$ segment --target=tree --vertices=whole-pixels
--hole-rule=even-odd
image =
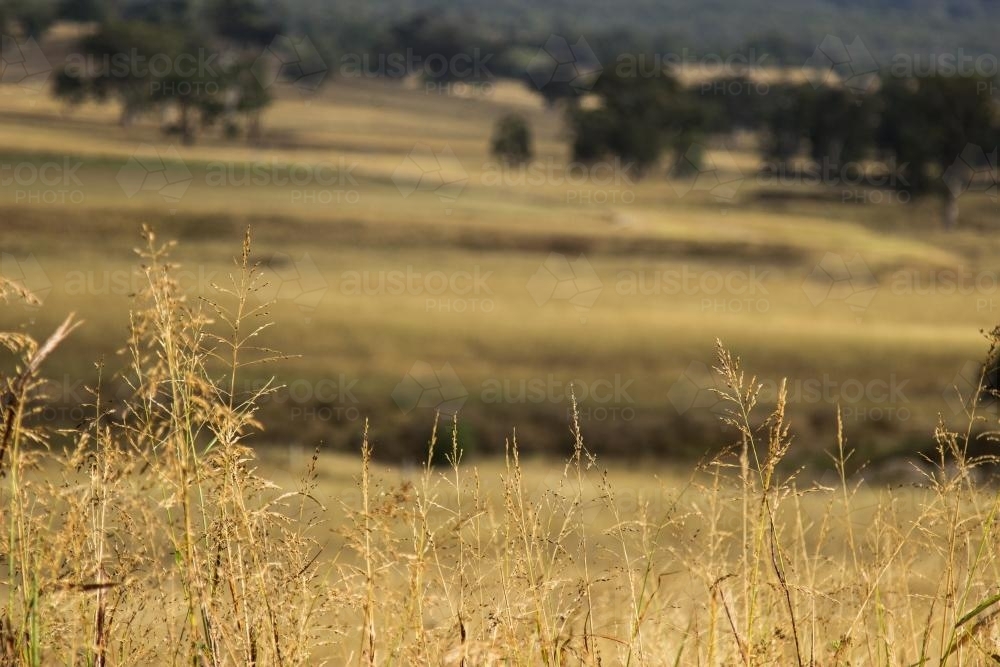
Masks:
[[[593,89],[597,104],[573,107],[568,112],[570,128],[573,136],[573,154],[575,160],[592,161],[611,154],[635,165],[636,175],[640,176],[657,161],[665,147],[683,143],[701,128],[704,120],[694,99],[674,78],[665,72],[657,76],[625,76],[617,71],[604,73]]]
[[[574,107],[582,92],[573,86],[567,81],[550,81],[539,87],[531,77],[526,74],[523,78],[525,86],[541,95],[548,109],[554,109],[559,103],[564,101],[568,103],[570,107]]]
[[[102,102],[115,98],[120,104],[119,125],[129,126],[137,115],[152,106],[157,83],[151,64],[154,57],[174,53],[180,37],[173,31],[139,21],[115,21],[103,25],[94,33],[82,39],[77,52],[70,54],[63,69],[55,77],[53,93],[72,104],[79,103],[89,98]]]
[[[794,159],[800,157],[805,149],[812,163],[822,167],[822,173],[839,172],[848,164],[860,166],[871,153],[878,119],[877,104],[869,97],[859,96],[842,87],[821,86],[817,88],[803,84],[782,83],[769,85],[769,94],[753,96],[738,113],[739,126],[757,128],[762,136],[761,147],[762,156],[771,169],[787,168]]]
[[[745,53],[765,57],[769,66],[785,65],[801,66],[812,54],[816,45],[810,39],[794,39],[781,32],[771,30],[763,34],[750,37],[738,51]],[[794,32],[789,34],[798,34]]]
[[[53,92],[73,106],[91,98],[101,102],[113,99],[120,103],[120,124],[127,127],[140,114],[151,109],[177,109],[178,122],[164,129],[177,132],[185,144],[194,143],[200,127],[209,127],[221,118],[246,114],[250,141],[259,140],[262,111],[272,100],[252,72],[251,65],[260,54],[260,45],[227,50],[228,38],[200,33],[172,24],[188,11],[187,0],[175,0],[159,7],[161,23],[132,20],[105,23],[94,33],[82,39],[76,52],[68,56],[65,67],[54,77]],[[231,34],[252,35],[262,39],[272,33],[260,27],[262,20],[248,18],[256,15],[246,9],[239,22],[229,28]],[[247,21],[258,28],[247,27]]]
[[[175,28],[190,28],[192,22],[197,20],[190,0],[141,0],[128,4],[122,13],[122,18],[131,21],[137,21]]]
[[[261,133],[261,116],[263,111],[272,101],[271,94],[260,83],[248,67],[240,67],[236,73],[236,78],[238,89],[238,100],[236,104],[236,110],[246,116],[247,122],[247,139],[249,143],[256,144],[260,141]]]
[[[84,103],[91,95],[87,81],[83,78],[72,74],[65,69],[63,69],[57,72],[53,84],[53,94],[58,98],[62,99],[71,105],[74,106]]]
[[[24,38],[39,38],[56,19],[58,7],[46,2],[40,2],[29,0],[0,0],[0,28],[6,37],[15,33]]]
[[[691,89],[692,95],[696,96],[702,108],[705,130],[717,133],[729,133],[740,130],[757,132],[763,129],[765,120],[762,113],[762,107],[768,96],[748,92],[758,90],[758,84],[745,75],[735,75],[716,79],[693,85]],[[735,90],[740,94],[731,94]]]
[[[808,134],[809,114],[808,94],[804,85],[798,84],[775,84],[770,87],[769,94],[760,101],[758,113],[764,129],[762,147],[764,158],[775,167],[787,164],[800,153],[804,137]]]
[[[486,60],[499,50],[499,45],[488,44],[478,34],[473,20],[455,21],[438,9],[415,14],[391,26],[388,42],[376,47],[377,53],[405,55],[405,65],[395,66],[391,63],[386,64],[384,74],[391,77],[402,77],[415,74],[436,83],[446,83],[458,80],[468,82],[487,78],[492,74],[484,63],[480,68],[481,61]],[[483,53],[492,55],[484,59]]]
[[[877,138],[879,149],[896,159],[903,172],[910,191],[915,195],[935,193],[944,199],[943,222],[946,229],[956,227],[959,218],[958,199],[961,189],[960,184],[950,181],[954,173],[948,169],[959,157],[968,145],[988,146],[996,131],[995,109],[989,93],[990,82],[979,77],[965,76],[931,76],[919,78],[888,78],[883,80],[880,92],[881,118]]]
[[[496,123],[491,141],[491,153],[497,158],[509,164],[521,164],[530,160],[533,155],[531,130],[523,117],[517,114],[509,114],[500,118]]]
[[[611,141],[610,135],[616,120],[611,112],[602,108],[587,110],[583,110],[573,107],[567,112],[572,135],[572,142],[571,146],[573,159],[577,161],[587,163],[594,162],[602,158],[609,152]]]
[[[207,8],[209,25],[214,35],[239,45],[251,45],[255,47],[267,45],[282,31],[283,21],[274,8],[281,5],[270,3],[266,4],[255,0],[214,0]]]
[[[77,22],[102,22],[108,20],[112,13],[112,8],[107,0],[60,0],[57,6],[56,13],[59,19]]]
[[[844,88],[822,87],[811,91],[804,91],[805,100],[804,109],[806,131],[810,146],[810,156],[814,162],[837,168],[846,163],[860,163],[871,149],[878,120],[874,100],[869,96],[860,96]]]
[[[278,76],[281,72],[271,69],[281,66],[272,59],[258,58],[266,48],[274,44],[276,37],[282,33],[287,21],[286,16],[275,5],[262,3],[258,0],[213,0],[209,7],[209,22],[216,38],[233,57],[225,77],[221,108],[214,99],[201,101],[202,110],[211,119],[216,113],[226,117],[227,126],[235,128],[237,124],[232,117],[241,113],[246,117],[248,143],[256,144],[260,141],[263,110],[272,102],[272,97],[258,77]],[[253,67],[264,68],[255,74]]]
[[[186,36],[173,42],[168,52],[176,64],[163,76],[158,76],[153,83],[151,102],[162,107],[173,105],[177,108],[179,117],[176,129],[184,144],[194,144],[199,126],[210,126],[226,112],[225,91],[235,88],[236,64],[222,57],[214,58],[211,65],[193,64],[180,60],[181,56],[192,54],[214,54],[213,47],[197,36]]]

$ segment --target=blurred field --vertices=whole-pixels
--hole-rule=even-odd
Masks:
[[[942,234],[935,202],[873,204],[871,191],[845,193],[835,187],[760,184],[750,152],[711,147],[723,185],[744,174],[736,195],[722,199],[657,173],[637,183],[558,182],[566,161],[558,116],[505,89],[493,97],[461,99],[369,83],[337,83],[305,101],[288,90],[266,118],[265,145],[253,149],[209,135],[190,147],[169,144],[153,122],[120,129],[110,108],[85,107],[68,116],[48,100],[0,97],[1,271],[37,292],[41,306],[4,305],[0,331],[23,327],[43,341],[71,310],[86,321],[74,331],[70,320],[41,348],[7,335],[1,340],[20,361],[2,398],[0,514],[4,528],[0,657],[27,664],[61,663],[569,665],[756,664],[981,664],[996,653],[999,497],[966,429],[970,420],[950,384],[970,395],[987,345],[977,330],[994,324],[996,207],[986,196],[964,196],[961,231]],[[492,120],[513,105],[529,113],[546,175],[536,182],[500,182],[486,152]],[[172,255],[180,267],[164,275],[155,242],[138,258],[142,223],[179,242]],[[428,157],[418,144],[456,155],[442,164],[444,190],[422,190]],[[259,367],[248,333],[268,321],[263,343],[293,355]],[[753,387],[714,338],[722,338],[764,384],[755,412]],[[252,230],[251,258],[264,277],[236,262],[247,226]],[[104,377],[98,416],[84,388]],[[436,409],[460,408],[453,432],[447,414],[432,432]],[[257,395],[272,372],[287,388]],[[935,434],[934,463],[914,460]],[[782,376],[790,393],[768,417]],[[290,163],[304,183],[276,183]],[[128,391],[113,374],[132,360]],[[578,416],[566,396],[570,381],[581,395]],[[940,414],[956,430],[932,429]]]
[[[760,183],[751,151],[715,144],[722,182],[742,178],[734,197],[720,200],[658,169],[639,182],[625,176],[566,182],[567,149],[560,116],[513,84],[499,85],[488,94],[452,95],[370,81],[334,81],[313,96],[284,89],[264,117],[264,143],[256,148],[209,131],[190,147],[163,135],[154,119],[119,128],[115,108],[89,105],[70,111],[54,100],[10,86],[0,88],[0,243],[4,271],[44,296],[41,308],[0,311],[0,328],[24,323],[40,335],[73,309],[87,322],[61,351],[55,366],[67,375],[62,421],[73,420],[81,378],[96,378],[94,363],[104,357],[110,369],[126,326],[139,226],[149,222],[161,236],[181,241],[174,258],[185,267],[181,279],[191,298],[212,297],[211,283],[226,276],[246,226],[254,233],[253,255],[271,272],[273,287],[260,298],[277,298],[267,344],[296,357],[252,371],[262,378],[274,373],[292,392],[265,405],[268,440],[309,446],[321,439],[337,449],[355,444],[363,416],[372,416],[377,454],[410,460],[426,441],[434,409],[399,410],[392,392],[418,361],[438,370],[449,363],[467,396],[461,409],[463,442],[470,453],[502,451],[504,435],[517,426],[526,452],[566,453],[567,384],[626,386],[614,399],[588,398],[581,403],[584,428],[597,452],[626,456],[692,455],[730,442],[699,390],[710,386],[711,347],[718,336],[767,382],[826,383],[835,387],[818,398],[805,391],[788,406],[803,433],[798,462],[825,460],[836,401],[843,403],[848,434],[866,458],[923,447],[940,413],[948,420],[966,419],[949,388],[967,381],[987,349],[978,330],[994,326],[1000,304],[996,269],[1000,253],[998,205],[983,194],[965,194],[959,232],[940,232],[939,201],[900,204],[894,191]],[[494,120],[514,108],[528,117],[544,176],[499,174],[487,151]],[[528,286],[552,253],[592,267],[600,292],[592,305],[580,306]],[[154,189],[128,196],[119,181],[134,157],[157,157],[189,184],[170,200]],[[406,159],[418,144],[455,154],[442,173],[465,184],[441,193],[413,189],[423,171]],[[869,277],[829,294],[813,274],[821,260],[847,262],[858,256]],[[357,292],[351,278],[394,271],[422,276],[400,294],[387,287]],[[53,184],[30,176],[46,163],[76,164],[78,182],[60,175]],[[294,165],[304,177],[300,185],[275,183],[276,165]],[[869,305],[854,307],[843,297],[875,289]],[[542,399],[517,392],[529,380],[546,387]],[[240,180],[257,166],[268,176],[264,184]],[[425,280],[429,272],[449,284],[439,292]],[[500,400],[487,389],[514,387]],[[686,275],[690,282],[679,288],[668,277]],[[889,397],[868,387],[898,386]]]

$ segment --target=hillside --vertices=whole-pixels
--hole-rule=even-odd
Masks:
[[[465,31],[495,37],[506,43],[538,44],[551,32],[585,36],[599,52],[601,45],[620,50],[630,44],[659,51],[685,49],[698,54],[725,54],[751,47],[791,63],[802,62],[829,33],[848,41],[858,36],[883,65],[897,54],[964,53],[970,57],[995,51],[996,27],[1000,22],[1000,5],[982,0],[954,0],[946,3],[927,0],[834,0],[776,1],[622,0],[611,4],[597,0],[559,0],[542,4],[519,0],[499,0],[487,3],[471,0],[442,3],[438,0],[377,0],[366,4],[364,8],[338,9],[317,0],[293,0],[287,4],[288,14],[303,27],[312,28],[320,39],[332,31],[341,35],[346,43],[356,40],[366,26],[392,24],[406,17],[424,13],[451,17]]]
[[[694,455],[730,441],[699,396],[709,395],[713,340],[721,337],[767,383],[787,376],[796,388],[790,411],[806,444],[796,451],[800,461],[830,448],[837,401],[846,408],[848,433],[865,458],[924,444],[939,414],[961,419],[948,393],[965,367],[978,361],[986,349],[978,331],[996,323],[994,292],[949,289],[943,280],[988,278],[999,254],[995,203],[982,192],[963,198],[963,224],[956,232],[942,232],[936,200],[903,205],[891,192],[770,186],[754,175],[759,157],[735,151],[721,180],[741,184],[734,199],[725,203],[656,172],[641,181],[568,180],[563,119],[515,83],[500,84],[490,97],[458,99],[376,81],[334,81],[310,98],[283,88],[266,116],[264,145],[253,147],[210,133],[188,147],[161,133],[155,116],[121,129],[113,105],[86,104],[69,114],[57,100],[0,89],[0,129],[5,162],[25,170],[68,159],[82,187],[12,186],[0,191],[0,243],[7,263],[3,271],[46,295],[40,308],[0,313],[0,326],[16,327],[27,319],[40,336],[73,309],[88,322],[56,355],[67,376],[95,383],[95,360],[107,359],[109,376],[119,365],[117,336],[126,328],[140,224],[152,224],[162,237],[182,241],[176,259],[186,267],[182,280],[192,302],[212,297],[211,283],[228,274],[234,244],[252,227],[255,255],[277,285],[271,315],[282,324],[268,332],[266,345],[298,356],[252,370],[251,386],[273,375],[287,388],[263,407],[268,442],[322,442],[349,450],[365,416],[379,414],[373,431],[381,454],[399,461],[424,447],[435,410],[407,405],[394,391],[422,369],[453,372],[461,388],[463,441],[472,453],[496,453],[513,425],[535,453],[565,451],[568,383],[598,391],[582,402],[582,421],[599,453],[630,457]],[[498,178],[487,148],[494,119],[514,108],[525,114],[535,133],[536,163],[548,169],[542,182],[514,171]],[[868,307],[858,311],[841,292],[817,300],[815,273],[832,255],[863,264],[879,286]],[[411,158],[421,146],[450,151],[465,177],[460,192],[410,191],[420,168]],[[598,282],[596,299],[581,304],[546,283],[552,263],[583,257]],[[136,161],[159,156],[185,177],[182,196],[127,189]],[[810,383],[830,381],[839,387],[895,385],[902,396],[812,395]],[[81,386],[71,383],[57,396],[71,418],[86,399]],[[323,182],[297,186],[281,179],[284,164],[322,176]],[[245,176],[261,168],[276,177],[262,185]],[[401,275],[417,283],[401,290],[391,281]],[[623,390],[609,400],[603,392],[608,383]],[[720,289],[719,278],[742,281]],[[296,291],[301,278],[316,289]]]

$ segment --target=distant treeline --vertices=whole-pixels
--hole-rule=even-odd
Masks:
[[[950,226],[958,222],[957,198],[975,186],[997,195],[997,147],[1000,142],[1000,114],[995,100],[998,79],[978,76],[870,76],[860,79],[764,83],[737,76],[683,86],[667,71],[641,77],[614,70],[602,73],[589,90],[590,104],[570,100],[565,106],[574,159],[587,162],[615,157],[630,164],[639,177],[667,156],[672,177],[683,177],[716,170],[703,164],[704,152],[718,143],[714,140],[744,132],[753,135],[766,174],[777,184],[787,183],[885,188],[914,195],[937,194],[945,200],[944,222]]]
[[[971,55],[994,52],[997,47],[996,28],[1000,23],[1000,6],[992,0],[731,0],[708,2],[701,0],[557,0],[541,3],[530,0],[372,0],[362,3],[335,3],[324,0],[291,0],[281,3],[288,26],[308,33],[316,42],[331,36],[330,50],[356,51],[370,45],[384,45],[397,23],[419,16],[431,16],[437,26],[445,25],[476,46],[502,45],[513,50],[538,48],[552,32],[574,41],[583,35],[604,63],[625,52],[675,53],[685,49],[694,54],[768,53],[772,64],[802,64],[829,33],[851,43],[858,36],[877,59],[887,64],[896,53],[917,54],[964,52]]]
[[[651,3],[636,1],[607,6],[592,0],[549,4],[542,10],[520,0],[505,0],[481,6],[459,1],[443,11],[421,1],[380,0],[348,9],[317,0],[50,0],[0,0],[4,34],[40,35],[57,19],[90,24],[55,78],[55,92],[69,102],[114,99],[120,102],[123,125],[147,110],[175,109],[179,118],[168,127],[190,143],[202,129],[217,124],[234,136],[259,137],[261,112],[271,101],[270,85],[281,78],[315,89],[325,80],[343,76],[418,77],[436,84],[493,82],[500,77],[518,78],[566,115],[575,160],[587,162],[613,157],[632,163],[640,176],[668,155],[675,178],[700,172],[701,153],[710,139],[745,131],[752,133],[766,163],[785,173],[802,160],[845,179],[845,170],[867,170],[875,160],[896,179],[895,187],[917,194],[943,192],[948,224],[957,222],[956,200],[971,173],[996,173],[998,76],[996,56],[975,51],[978,38],[1000,26],[1000,6],[983,0],[955,0],[943,6],[924,0],[811,2]],[[530,128],[509,122],[499,140],[507,155],[530,155]],[[833,29],[866,18],[865,34],[878,33],[878,40],[826,35],[808,22],[822,18]],[[897,51],[886,61],[878,56],[910,41],[908,27],[918,25],[940,30],[916,52]],[[755,24],[779,20],[787,35],[748,36]],[[718,13],[712,27],[685,36],[683,28]],[[714,41],[736,46],[713,53],[706,50]],[[743,42],[723,35],[739,24]],[[957,40],[944,50],[937,47],[948,33]],[[773,77],[777,63],[796,64]],[[682,29],[674,36],[656,28]],[[583,40],[578,29],[593,26]],[[761,16],[741,21],[752,10]],[[148,67],[157,58],[165,67]]]
[[[767,53],[770,64],[802,64],[829,34],[850,42],[859,37],[873,56],[886,65],[897,55],[961,53],[971,57],[995,52],[1000,5],[992,0],[723,0],[711,3],[700,0],[557,0],[540,4],[531,0],[449,0],[369,0],[363,3],[341,3],[319,0],[0,0],[0,20],[16,20],[35,36],[56,20],[93,21],[136,19],[157,22],[179,22],[190,30],[221,21],[245,22],[251,15],[259,28],[306,34],[326,56],[412,46],[398,42],[400,37],[411,37],[417,23],[425,24],[424,37],[443,37],[498,54],[497,65],[518,61],[519,50],[535,50],[553,33],[575,40],[583,35],[604,63],[625,52],[712,54],[723,57],[735,53]]]

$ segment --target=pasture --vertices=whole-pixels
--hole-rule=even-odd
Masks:
[[[258,147],[208,132],[190,147],[161,134],[159,118],[120,128],[112,105],[72,109],[12,86],[0,87],[0,272],[36,293],[33,306],[11,295],[0,311],[0,329],[46,339],[72,311],[83,324],[59,330],[52,349],[9,336],[22,394],[5,402],[3,515],[6,604],[0,616],[0,655],[23,663],[352,664],[981,664],[995,654],[997,495],[981,479],[967,431],[983,427],[968,411],[994,413],[971,400],[997,307],[997,204],[984,193],[963,194],[960,229],[944,234],[937,201],[902,203],[899,190],[793,176],[776,184],[758,174],[752,144],[708,146],[711,170],[695,179],[675,179],[659,168],[639,181],[608,163],[599,170],[569,164],[560,116],[515,85],[499,85],[487,95],[458,95],[372,81],[340,81],[311,96],[281,89]],[[500,167],[487,154],[493,122],[510,109],[525,114],[536,137],[531,171]],[[148,248],[175,238],[168,260]]]
[[[560,113],[512,82],[464,96],[368,80],[336,80],[313,95],[285,89],[264,117],[264,138],[258,147],[208,130],[192,147],[162,133],[157,117],[120,128],[113,104],[74,108],[11,85],[0,96],[0,136],[6,180],[0,192],[4,270],[43,296],[41,308],[3,310],[7,328],[28,320],[32,331],[43,332],[72,309],[87,323],[60,351],[59,366],[66,373],[63,419],[71,422],[81,379],[92,385],[95,362],[104,359],[110,376],[136,284],[134,249],[142,223],[177,241],[182,285],[191,299],[211,298],[212,284],[226,277],[245,227],[252,229],[254,259],[271,273],[260,300],[275,299],[267,344],[294,357],[252,371],[251,386],[274,374],[290,393],[266,406],[271,439],[352,449],[363,418],[370,415],[379,452],[401,462],[419,457],[435,408],[400,406],[392,392],[417,363],[438,372],[447,364],[462,409],[463,437],[469,452],[497,453],[509,428],[520,428],[526,447],[564,455],[569,384],[577,384],[585,426],[601,454],[695,456],[728,443],[703,395],[713,384],[711,346],[718,337],[770,386],[787,376],[795,389],[789,408],[804,434],[797,461],[824,460],[836,403],[843,404],[848,431],[868,459],[923,448],[938,416],[963,419],[962,402],[951,390],[970,381],[987,349],[979,330],[992,328],[1000,302],[996,272],[999,244],[987,233],[998,221],[996,204],[984,192],[963,195],[961,228],[951,234],[940,231],[940,201],[904,202],[898,189],[787,174],[780,179],[757,173],[758,160],[747,145],[711,145],[708,156],[718,169],[695,180],[670,179],[664,167],[639,180],[622,165],[570,165]],[[487,152],[494,120],[513,109],[526,116],[535,137],[535,159],[528,168],[502,167]],[[581,280],[556,288],[552,271],[579,271]],[[163,182],[142,179],[162,167]],[[434,165],[419,157],[429,148]]]

